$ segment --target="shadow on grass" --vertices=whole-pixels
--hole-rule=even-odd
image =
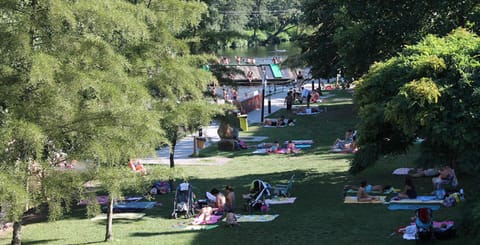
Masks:
[[[26,240],[22,240],[22,244],[27,245],[44,244],[48,244],[52,242],[58,241],[58,239],[47,239],[43,240],[38,240],[32,241]]]

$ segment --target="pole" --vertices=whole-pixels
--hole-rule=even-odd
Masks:
[[[266,79],[266,75],[265,66],[262,66],[262,95],[261,112],[261,121],[263,124],[264,120],[264,99],[265,95]]]

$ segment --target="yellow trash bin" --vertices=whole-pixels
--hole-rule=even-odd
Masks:
[[[241,127],[242,131],[248,131],[248,115],[246,114],[242,115],[239,115],[237,116],[239,120],[240,124],[240,129]]]
[[[197,146],[200,149],[206,148],[205,147],[206,138],[202,137],[198,137],[196,138]]]

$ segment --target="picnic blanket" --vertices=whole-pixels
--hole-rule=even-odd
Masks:
[[[429,208],[435,211],[440,209],[441,205],[429,204],[406,204],[390,203],[388,206],[388,210],[415,210],[419,208]]]
[[[390,200],[390,203],[393,204],[442,204],[443,202],[443,200],[439,200],[435,197],[437,196],[417,196],[417,198],[413,199],[406,199],[394,200]]]
[[[197,217],[196,216],[192,222],[192,224],[199,225],[209,225],[217,223],[222,217],[221,215],[212,215],[208,221],[201,220]]]
[[[114,212],[136,212],[141,211],[146,209],[150,209],[154,207],[157,203],[155,202],[117,202],[119,203],[115,204],[113,208]]]
[[[368,194],[377,196],[380,195],[387,195],[399,192],[400,190],[401,189],[391,187],[393,188],[391,188],[383,192],[377,191],[373,191],[367,192]],[[358,192],[358,190],[349,189],[345,191],[346,196],[347,195],[351,195],[349,196],[356,195]]]
[[[237,219],[237,222],[268,222],[272,221],[280,215],[278,214],[265,214],[261,215],[236,215]],[[223,221],[226,221],[226,218],[224,218]]]
[[[107,195],[99,195],[101,196],[97,196],[97,200],[98,204],[102,205],[106,205],[108,204],[109,196]],[[143,199],[143,197],[125,197],[125,199],[121,201],[138,201]],[[78,202],[77,205],[86,205],[88,204],[90,200],[88,199],[83,199]]]
[[[218,227],[220,225],[215,224],[211,225],[193,225],[189,222],[188,221],[186,222],[179,222],[173,225],[172,228],[184,230],[188,230],[192,231],[199,230],[208,230],[213,229]]]
[[[268,152],[267,149],[258,149],[252,152],[252,154],[287,154],[286,149],[284,149],[282,148],[275,152]]]
[[[266,199],[265,202],[267,205],[282,204],[293,204],[295,202],[296,198],[297,197],[277,197],[270,199]]]
[[[367,201],[358,201],[356,196],[346,196],[344,202],[344,203],[348,204],[359,203],[384,203],[385,201],[386,196],[375,196],[379,199],[375,200]]]
[[[412,168],[399,168],[395,169],[392,173],[394,175],[408,175],[408,173],[412,170],[414,169]]]
[[[115,219],[121,219],[136,220],[140,219],[146,215],[145,213],[114,213],[112,218]],[[106,220],[107,218],[107,214],[100,214],[90,219],[92,221],[102,220]]]
[[[307,115],[313,115],[318,114],[322,112],[323,112],[323,110],[321,111],[317,111],[313,112],[313,111],[309,113],[307,112],[294,112],[294,114],[302,116]]]
[[[296,146],[297,144],[299,145],[303,144],[310,145],[314,144],[314,141],[309,139],[307,140],[292,140],[292,144],[293,142]],[[284,144],[288,144],[288,141],[285,141]]]

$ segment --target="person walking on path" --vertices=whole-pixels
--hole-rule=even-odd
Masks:
[[[292,109],[292,106],[294,98],[292,92],[293,91],[289,91],[287,94],[286,98],[285,96],[285,100],[284,104],[286,105],[286,110],[289,111]]]

